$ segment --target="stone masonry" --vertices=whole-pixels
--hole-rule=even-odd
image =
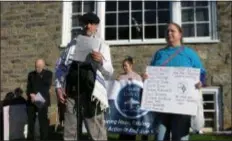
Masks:
[[[34,69],[34,63],[35,59],[40,57],[44,58],[49,69],[54,72],[54,67],[56,60],[58,57],[61,49],[58,47],[61,43],[62,7],[62,2],[1,2],[1,96],[3,100],[5,94],[17,87],[20,87],[26,90],[27,73]],[[203,62],[207,70],[207,85],[217,86],[221,86],[222,90],[224,107],[224,129],[231,128],[231,116],[232,111],[231,98],[231,38],[232,30],[231,26],[232,14],[231,12],[232,2],[217,2],[218,26],[219,36],[220,42],[216,43],[202,44],[188,44],[197,51]],[[112,46],[111,49],[112,58],[116,77],[121,71],[121,63],[125,56],[129,55],[135,58],[135,70],[139,73],[143,73],[147,64],[149,63],[154,52],[160,48],[164,47],[166,45],[157,45],[141,45],[119,46]],[[51,91],[53,97],[52,102],[56,104],[54,85]]]

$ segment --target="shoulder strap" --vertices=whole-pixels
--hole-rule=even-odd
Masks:
[[[177,55],[185,48],[182,46],[177,50],[169,57],[161,64],[161,66],[165,66]]]

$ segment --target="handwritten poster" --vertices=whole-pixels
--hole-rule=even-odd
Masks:
[[[200,74],[200,69],[191,68],[177,67],[157,67],[147,66],[148,79],[144,83],[144,88],[142,98],[141,108],[157,112],[169,113],[173,113],[189,115],[196,115],[197,108],[197,104],[196,100],[200,95],[199,90],[195,88],[195,84],[199,82]]]

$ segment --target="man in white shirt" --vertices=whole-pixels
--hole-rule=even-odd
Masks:
[[[72,60],[70,56],[72,56],[76,47],[77,40],[73,39],[69,44],[58,60],[56,66],[56,79],[55,79],[57,95],[58,99],[61,103],[65,103],[66,107],[65,113],[64,130],[64,140],[77,140],[80,132],[78,130],[77,126],[77,121],[82,122],[81,120],[76,120],[83,118],[89,134],[92,140],[107,140],[107,133],[104,122],[104,113],[102,112],[96,116],[90,117],[83,116],[83,112],[77,109],[83,109],[83,105],[81,108],[77,103],[76,99],[68,93],[66,93],[66,86],[67,82],[66,79],[69,72],[70,67],[74,60]],[[101,49],[98,51],[92,51],[89,56],[93,61],[101,65],[98,69],[109,76],[113,74],[113,67],[112,67],[110,51],[109,46],[102,41],[101,42]],[[97,38],[95,36],[100,19],[93,13],[87,13],[79,18],[79,21],[83,23],[84,26],[83,35],[88,37]],[[80,114],[80,117],[76,116]],[[79,108],[76,107],[79,106]]]

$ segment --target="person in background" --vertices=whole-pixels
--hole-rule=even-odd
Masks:
[[[34,140],[35,136],[34,132],[35,130],[35,124],[36,116],[38,116],[39,125],[40,129],[40,139],[43,140],[47,140],[48,138],[48,130],[49,126],[48,115],[48,108],[50,105],[50,95],[49,91],[52,84],[52,72],[49,70],[45,69],[45,61],[42,59],[37,59],[35,62],[35,70],[31,72],[28,74],[27,87],[27,91],[26,91],[28,102],[28,136],[27,134],[28,140]],[[36,97],[40,92],[41,95],[45,101],[42,105],[38,107],[35,103]]]
[[[122,63],[122,67],[124,72],[121,74],[120,75],[117,79],[120,80],[131,80],[133,79],[139,81],[143,81],[141,76],[133,70],[133,68],[134,62],[132,57],[128,56],[128,57],[124,59]],[[122,134],[120,134],[119,139],[120,140],[136,140],[136,135]],[[148,138],[148,136],[143,135],[142,138],[142,140],[147,140]]]
[[[195,85],[196,88],[200,89],[205,82],[205,76],[206,72],[201,61],[199,57],[195,51],[189,47],[183,44],[182,40],[183,36],[183,31],[181,27],[177,24],[175,23],[170,23],[168,26],[167,30],[166,35],[167,46],[157,51],[152,58],[152,60],[150,64],[152,66],[157,66],[180,67],[184,67],[199,68],[200,70],[200,82]],[[187,115],[174,114],[168,113],[156,113],[157,119],[159,123],[158,125],[158,129],[157,140],[169,140],[170,138],[170,133],[172,133],[172,140],[187,140],[189,139],[189,135],[190,123],[191,116]],[[144,79],[147,79],[149,76],[145,73],[143,76]]]

